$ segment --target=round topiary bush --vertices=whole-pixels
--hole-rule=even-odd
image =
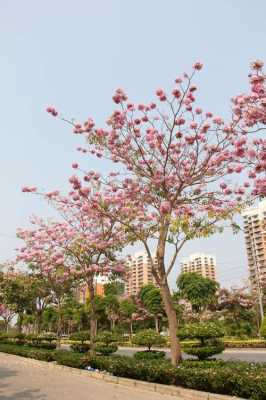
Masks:
[[[99,333],[96,337],[95,342],[96,342],[95,351],[103,355],[109,355],[116,352],[118,348],[117,343],[119,340],[119,336],[113,332],[108,331],[104,331]]]
[[[95,348],[95,350],[96,352],[101,354],[107,356],[114,353],[118,350],[118,346],[114,344],[104,345],[106,344],[97,344]]]
[[[80,332],[76,332],[70,335],[69,339],[75,341],[81,342],[82,344],[86,341],[89,341],[90,339],[90,332],[88,331],[78,331]]]
[[[139,351],[134,354],[134,359],[139,360],[157,360],[164,359],[165,357],[165,352],[161,351],[151,350],[147,350],[145,351]]]
[[[184,327],[179,330],[178,334],[179,338],[184,339],[197,339],[199,343],[195,344],[184,344],[183,347],[184,352],[190,355],[196,356],[200,360],[204,360],[216,354],[222,353],[225,347],[224,344],[221,340],[217,339],[224,336],[224,332],[220,325],[216,323],[212,322],[200,322],[196,323],[188,324]]]
[[[90,349],[90,345],[85,343],[75,343],[70,346],[73,351],[80,353],[85,353],[89,351]]]
[[[138,332],[133,338],[132,341],[135,345],[144,346],[148,348],[149,352],[153,346],[161,346],[167,343],[166,342],[166,341],[164,337],[163,337],[158,333],[155,330],[149,329]]]
[[[207,343],[203,346],[202,345],[198,346],[196,345],[184,346],[183,349],[184,352],[190,355],[196,356],[201,361],[209,358],[217,354],[219,354],[223,352],[225,348],[223,342],[220,341]]]

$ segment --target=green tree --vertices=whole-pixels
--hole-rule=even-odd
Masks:
[[[163,337],[158,333],[155,330],[149,329],[138,332],[138,333],[134,336],[133,341],[134,344],[142,346],[146,346],[148,349],[149,352],[153,346],[160,346],[166,343],[166,341],[164,337]]]
[[[120,281],[113,281],[106,283],[104,286],[104,292],[105,296],[111,295],[120,296],[124,293],[124,283]]]
[[[26,311],[31,312],[34,301],[34,292],[32,284],[32,279],[25,273],[16,273],[12,271],[6,273],[2,273],[0,277],[0,296],[4,304],[14,310],[18,316],[17,323],[18,332],[22,331],[23,318]]]
[[[181,298],[189,302],[190,302],[193,311],[197,313],[202,314],[207,308],[215,303],[217,299],[217,291],[219,287],[218,283],[211,279],[203,277],[196,273],[184,273],[179,276],[177,281],[177,285],[179,292]]]
[[[56,332],[58,319],[58,311],[55,306],[51,305],[50,305],[44,310],[43,314],[42,323],[42,329],[49,332]]]
[[[105,297],[100,296],[96,296],[94,297],[93,306],[93,313],[95,321],[95,332],[97,335],[97,333],[99,326],[105,326],[103,327],[107,328],[107,321],[106,310]],[[86,307],[89,318],[91,317],[92,309],[92,303],[89,298],[86,303]]]
[[[132,337],[133,331],[133,317],[136,312],[137,312],[138,308],[136,304],[134,302],[132,298],[128,298],[121,301],[119,305],[119,312],[121,316],[121,318],[125,320],[128,324],[129,322],[130,331],[129,329],[130,337]]]
[[[255,303],[253,298],[246,290],[246,288],[229,289],[220,289],[218,293],[218,302],[215,308],[218,312],[223,318],[226,332],[229,336],[251,336],[257,333],[256,326],[256,320]]]
[[[200,322],[186,325],[178,331],[178,337],[182,339],[195,339],[199,340],[199,344],[185,344],[183,348],[186,353],[191,355],[196,356],[201,360],[203,360],[220,353],[224,350],[224,345],[219,338],[224,336],[224,332],[220,325],[216,323],[212,322]]]
[[[139,296],[144,306],[149,313],[153,315],[154,319],[156,332],[159,332],[159,320],[165,312],[164,313],[164,308],[161,295],[160,290],[153,285],[150,284],[143,287],[140,292]]]
[[[119,317],[119,303],[118,298],[116,295],[110,294],[106,296],[105,295],[103,302],[104,302],[106,317],[110,320],[111,326],[111,330],[113,330],[115,326],[115,324]]]

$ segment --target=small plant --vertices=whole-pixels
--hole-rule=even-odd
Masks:
[[[178,334],[179,338],[184,339],[196,339],[200,342],[193,344],[184,344],[183,349],[185,353],[198,357],[199,360],[204,360],[216,354],[222,353],[225,347],[223,342],[218,338],[224,336],[224,332],[218,323],[211,322],[201,322],[189,324],[179,330]]]
[[[95,351],[103,355],[109,355],[116,352],[118,348],[117,343],[119,339],[118,335],[112,332],[107,331],[103,331],[96,336],[96,341],[95,339],[96,344]]]
[[[137,345],[144,346],[148,348],[149,352],[153,346],[161,346],[167,343],[166,342],[166,341],[164,337],[163,337],[158,333],[155,330],[149,329],[138,332],[134,337],[133,336],[132,342]]]

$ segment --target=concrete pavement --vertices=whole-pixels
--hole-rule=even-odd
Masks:
[[[46,366],[31,364],[26,360],[16,356],[0,353],[0,400],[96,400],[162,400],[173,400],[173,397],[168,395],[161,395],[158,393],[144,391],[134,388],[125,387],[87,377],[71,374],[70,371],[53,369]]]

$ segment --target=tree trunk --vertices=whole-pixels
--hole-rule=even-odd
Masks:
[[[133,321],[130,321],[130,340],[132,338],[133,334]]]
[[[96,316],[94,300],[95,300],[95,295],[93,282],[93,278],[92,278],[87,281],[87,283],[89,292],[90,308],[90,343],[91,351],[93,352],[95,348],[95,338],[97,334],[97,320]]]
[[[155,329],[158,334],[159,332],[159,320],[157,316],[156,315],[154,319],[155,323]]]
[[[36,314],[36,333],[39,334],[40,334],[41,328],[42,315],[42,311],[38,310]]]
[[[61,344],[62,328],[62,322],[61,305],[59,301],[58,306],[58,314],[57,331],[57,347],[60,348],[61,348]]]
[[[169,219],[162,220],[159,232],[159,236],[157,248],[156,250],[157,266],[155,267],[151,256],[151,260],[153,267],[152,271],[156,281],[159,286],[162,297],[163,302],[168,321],[170,338],[171,359],[172,365],[176,365],[181,359],[181,349],[179,341],[177,337],[177,333],[178,325],[176,312],[169,288],[165,267],[165,250],[168,232],[169,230]]]
[[[181,353],[181,349],[179,341],[177,337],[177,333],[178,325],[177,318],[168,283],[164,283],[160,288],[165,310],[168,320],[170,338],[171,360],[173,366],[174,364],[174,366],[180,361],[182,357]]]
[[[5,320],[4,318],[4,329],[7,334],[8,330],[8,326],[9,324],[8,320]]]
[[[19,313],[18,316],[17,325],[18,333],[22,333],[22,327],[23,317],[23,313]]]

